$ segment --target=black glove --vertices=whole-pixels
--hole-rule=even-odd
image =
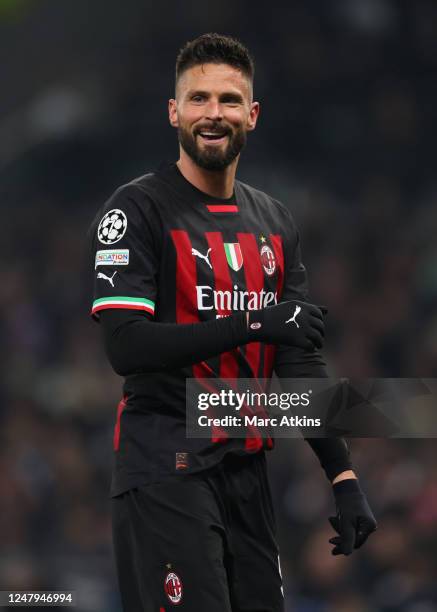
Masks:
[[[249,311],[249,322],[248,329],[250,341],[263,341],[273,344],[281,344],[300,347],[309,350],[322,347],[324,332],[323,314],[322,309],[310,303],[292,300],[262,309]]]
[[[333,556],[341,554],[348,555],[352,553],[354,548],[359,548],[366,540],[371,533],[377,529],[377,523],[368,503],[365,495],[361,489],[357,479],[344,479],[333,485],[333,490],[335,498],[337,513],[337,517],[329,517],[330,523],[339,535],[330,539],[329,542],[334,545],[332,552]]]

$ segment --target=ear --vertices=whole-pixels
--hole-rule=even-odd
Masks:
[[[247,121],[247,130],[250,131],[255,129],[258,118],[260,111],[260,106],[258,102],[252,102],[249,114]]]
[[[168,103],[169,121],[171,125],[171,126],[176,128],[180,126],[178,125],[177,106],[177,101],[174,99],[170,99]]]

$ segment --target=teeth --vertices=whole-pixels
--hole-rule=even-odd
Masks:
[[[204,136],[213,136],[222,137],[224,134],[208,132],[201,132],[201,135]]]

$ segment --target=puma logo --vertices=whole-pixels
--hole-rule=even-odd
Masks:
[[[298,328],[300,327],[297,321],[296,320],[297,315],[300,313],[301,309],[302,308],[298,305],[296,305],[295,310],[295,311],[292,317],[286,321],[284,322],[287,324],[291,322],[294,322]]]
[[[212,269],[212,266],[209,260],[209,254],[212,249],[211,246],[208,250],[206,255],[204,255],[197,250],[198,249],[192,248],[192,250],[191,251],[193,256],[195,256],[205,260],[209,267]]]
[[[100,272],[98,273],[97,278],[106,280],[110,283],[112,287],[114,287],[114,283],[113,279],[115,275],[116,273],[117,275],[117,271],[115,271],[111,277],[106,276],[104,273]]]

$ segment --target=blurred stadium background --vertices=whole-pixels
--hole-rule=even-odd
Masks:
[[[97,327],[89,318],[92,275],[85,232],[96,210],[118,185],[157,166],[161,159],[177,159],[176,137],[167,122],[166,100],[172,95],[174,61],[178,48],[187,40],[209,30],[240,36],[253,52],[257,68],[255,92],[263,107],[260,122],[243,157],[238,177],[279,197],[292,209],[302,231],[304,259],[309,270],[313,298],[330,307],[327,354],[333,375],[365,377],[437,377],[437,185],[435,167],[437,36],[437,3],[433,0],[304,0],[269,4],[241,1],[156,3],[141,1],[0,0],[0,186],[4,257],[0,285],[2,368],[0,427],[0,589],[76,589],[80,602],[78,612],[120,612],[112,557],[108,498],[112,428],[122,381],[110,369],[104,357]],[[359,440],[351,443],[358,472],[379,521],[379,530],[361,551],[346,559],[330,556],[328,515],[334,511],[330,487],[304,441],[281,441],[270,459],[288,612],[428,612],[437,611],[437,454],[434,440]]]

